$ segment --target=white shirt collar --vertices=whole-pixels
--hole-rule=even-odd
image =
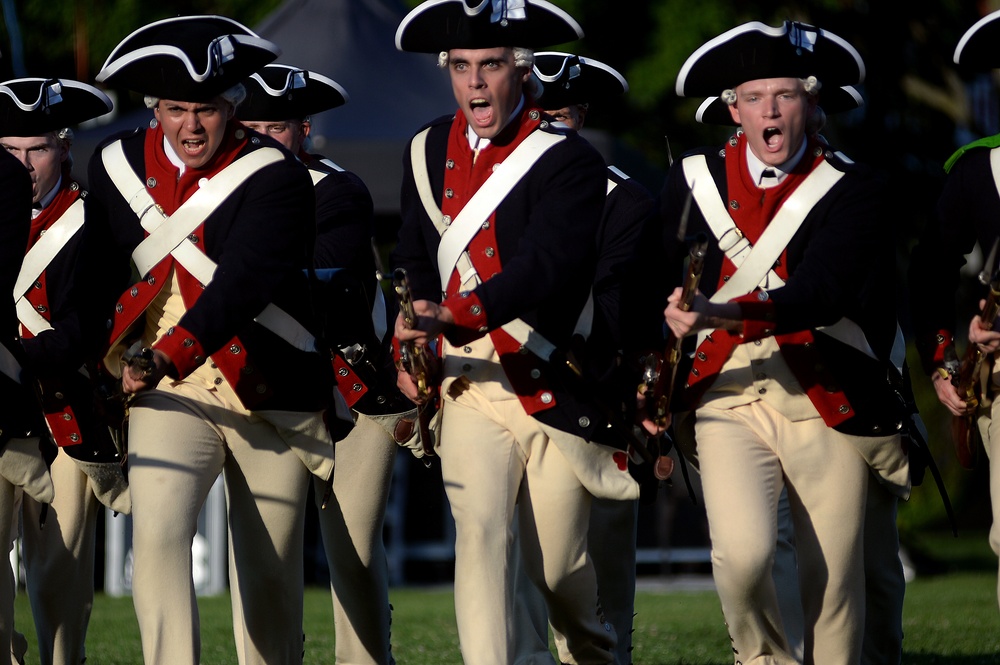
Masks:
[[[762,176],[764,169],[770,169],[775,172],[776,180],[765,186],[774,186],[781,183],[788,174],[798,163],[805,153],[808,142],[804,140],[795,155],[785,162],[777,166],[771,166],[766,164],[753,154],[748,143],[746,149],[746,154],[748,169],[751,176],[756,184],[760,187],[765,187],[761,183]]]
[[[170,162],[179,169],[178,177],[182,176],[185,172],[186,166],[179,156],[177,154],[170,143],[167,140],[164,136],[163,143],[163,147],[165,154]]]
[[[467,137],[469,141],[470,148],[474,150],[480,150],[490,145],[490,139],[479,137],[474,131],[473,127],[470,123],[467,127]],[[518,103],[508,118],[507,122],[501,130],[502,131],[519,113],[525,103],[525,97],[522,95]]]

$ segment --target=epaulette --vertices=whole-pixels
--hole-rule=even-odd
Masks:
[[[973,142],[961,147],[951,155],[944,165],[945,172],[949,173],[951,169],[964,153],[972,149],[983,147],[992,149],[1000,146],[1000,134],[986,137]]]

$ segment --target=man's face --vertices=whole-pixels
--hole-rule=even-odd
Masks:
[[[545,110],[546,114],[550,115],[555,121],[564,123],[572,129],[578,131],[583,128],[587,107],[580,104],[565,107],[561,109]]]
[[[233,116],[233,107],[219,96],[208,102],[189,102],[161,99],[154,110],[154,114],[164,133],[166,139],[186,167],[196,169],[205,166],[212,158],[222,143],[225,135],[227,123]]]
[[[52,133],[43,136],[29,137],[0,137],[0,146],[16,157],[27,169],[31,177],[32,183],[33,202],[37,203],[56,186],[60,176],[63,162],[68,158],[69,149]]]
[[[311,123],[307,120],[288,120],[284,121],[241,121],[244,126],[263,135],[272,137],[294,154],[298,153],[311,130]]]
[[[768,165],[776,166],[785,162],[797,152],[806,137],[806,125],[815,108],[815,97],[806,94],[801,80],[796,78],[776,78],[749,81],[736,87],[737,102],[729,107],[733,120],[742,126],[751,150],[755,156]]]
[[[473,131],[481,138],[493,139],[505,126],[522,95],[523,84],[531,73],[525,69],[515,67],[512,49],[505,47],[486,49],[453,49],[449,51],[449,70],[455,98]]]

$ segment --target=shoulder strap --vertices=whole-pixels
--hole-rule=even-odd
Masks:
[[[683,160],[684,173],[694,196],[721,248],[738,268],[732,278],[712,296],[712,302],[725,302],[750,292],[766,279],[768,288],[778,288],[784,284],[771,267],[813,206],[843,177],[843,173],[824,161],[817,167],[785,202],[754,247],[750,244],[735,225],[724,204],[716,184],[709,171],[704,156],[698,155]],[[861,328],[851,320],[843,318],[834,324],[816,329],[876,359],[876,357]],[[900,332],[897,324],[897,338],[890,361],[895,365],[899,364],[899,344]],[[710,331],[706,331],[698,335],[699,344]]]
[[[427,215],[439,233],[443,234],[447,227],[443,221],[443,215],[434,198],[426,162],[426,141],[431,128],[429,127],[415,135],[411,142],[410,152],[411,168],[419,197]]]
[[[496,168],[466,204],[442,235],[437,254],[439,274],[442,290],[446,289],[448,281],[459,257],[486,220],[545,152],[566,138],[564,134],[536,130],[523,140]]]
[[[133,250],[133,259],[140,274],[145,275],[169,254],[205,286],[212,281],[217,264],[186,238],[239,186],[249,177],[266,166],[285,159],[280,150],[273,148],[260,148],[238,159],[210,179],[169,217],[171,224],[163,224],[168,218],[159,208],[125,157],[119,140],[102,150],[102,158],[112,180],[150,235]],[[298,321],[272,303],[268,305],[254,320],[298,349],[313,352],[317,350],[315,339]]]
[[[51,328],[49,321],[36,311],[25,295],[37,279],[66,244],[84,225],[84,202],[79,197],[63,214],[56,222],[52,224],[25,255],[13,292],[18,318],[22,326],[34,335]]]

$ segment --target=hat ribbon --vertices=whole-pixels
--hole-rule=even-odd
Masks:
[[[0,93],[8,95],[19,109],[25,112],[31,112],[40,109],[46,110],[62,101],[62,84],[56,79],[51,79],[44,82],[37,99],[32,104],[26,104],[20,100],[12,90],[6,86],[0,86]]]

